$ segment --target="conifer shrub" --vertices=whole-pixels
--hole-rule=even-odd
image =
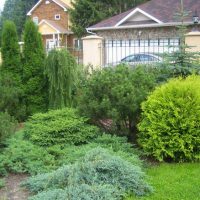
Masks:
[[[42,192],[37,195],[33,197],[29,198],[29,200],[64,200],[68,199],[73,200],[92,200],[96,199],[101,200],[117,200],[121,199],[120,193],[117,189],[110,185],[93,185],[81,184],[77,186],[69,186],[68,188],[64,189],[58,189],[50,190]]]
[[[93,139],[90,143],[77,146],[73,145],[66,144],[62,145],[55,145],[47,147],[39,146],[35,144],[28,140],[24,139],[24,132],[18,132],[6,141],[6,148],[2,149],[3,150],[0,155],[0,175],[2,176],[10,172],[13,173],[27,173],[31,175],[35,175],[39,173],[46,173],[59,168],[61,166],[74,163],[81,158],[85,156],[85,154],[95,148],[100,147],[107,149],[111,155],[118,156],[134,165],[142,166],[142,161],[138,157],[137,153],[130,143],[128,143],[126,138],[125,138],[104,134]]]
[[[171,80],[166,84],[159,87],[148,97],[147,101],[142,104],[142,117],[141,121],[138,126],[140,132],[138,136],[138,141],[141,146],[147,155],[151,155],[160,161],[167,160],[171,160],[180,162],[183,161],[200,161],[200,76],[192,75],[185,79],[180,78]]]
[[[23,132],[18,132],[6,141],[6,143],[7,147],[3,149],[3,150],[0,155],[0,176],[3,176],[9,173],[9,172],[14,173],[28,173],[34,175],[40,173],[44,173],[53,170],[57,168],[56,163],[54,156],[48,153],[46,149],[40,147],[33,144],[29,141],[23,140]]]
[[[25,137],[34,143],[41,146],[50,146],[58,144],[73,144],[78,145],[83,144],[89,142],[93,138],[97,137],[99,135],[99,131],[97,127],[87,124],[88,119],[81,117],[77,114],[75,109],[69,108],[59,110],[53,110],[46,113],[41,113],[33,115],[28,121],[25,126]]]
[[[137,195],[141,196],[151,191],[151,187],[146,183],[144,174],[139,166],[135,166],[119,157],[109,154],[109,152],[101,148],[95,148],[87,153],[84,157],[80,159],[76,162],[74,164],[65,166],[57,170],[47,174],[38,175],[35,177],[29,178],[23,185],[27,187],[30,191],[34,193],[39,193],[31,199],[48,199],[53,196],[56,200],[61,195],[63,199],[109,199],[108,197],[113,196],[113,199],[120,199],[127,192],[132,192]]]
[[[136,137],[136,125],[138,122],[138,117],[140,113],[140,106],[141,102],[145,100],[149,92],[153,90],[156,84],[156,78],[153,70],[146,68],[148,67],[140,66],[134,69],[128,66],[124,65],[120,65],[114,68],[112,67],[108,67],[100,71],[95,71],[88,79],[81,89],[80,93],[81,93],[78,106],[81,113],[83,113],[92,120],[96,123],[101,124],[101,120],[110,119],[112,123],[113,132],[120,135],[128,135],[134,141]]]
[[[54,156],[56,160],[57,166],[61,166],[64,164],[74,163],[75,162],[82,157],[89,151],[90,151],[95,148],[99,147],[104,148],[108,150],[110,154],[117,156],[119,156],[125,160],[126,160],[132,163],[132,164],[142,166],[142,161],[138,158],[138,153],[134,147],[133,149],[133,145],[129,143],[128,142],[126,137],[120,137],[112,135],[106,134],[102,134],[104,135],[98,136],[99,137],[93,139],[87,144],[77,146],[73,145],[54,145],[47,148],[45,149],[49,152],[48,153]]]

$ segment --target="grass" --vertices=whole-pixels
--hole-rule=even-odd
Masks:
[[[155,166],[151,167],[147,170],[147,174],[148,174],[150,178],[150,182],[154,188],[154,191],[152,195],[145,197],[137,198],[139,197],[129,197],[125,200],[200,200],[200,163],[193,163],[189,164],[162,164],[159,166]]]

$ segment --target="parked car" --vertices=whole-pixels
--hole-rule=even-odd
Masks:
[[[160,56],[154,54],[144,53],[140,53],[136,54],[133,54],[126,57],[121,60],[120,63],[125,63],[130,65],[133,66],[141,64],[152,64],[160,62],[164,61],[163,60]]]

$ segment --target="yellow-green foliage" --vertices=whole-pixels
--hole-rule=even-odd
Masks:
[[[180,78],[171,80],[166,84],[159,87],[149,96],[147,101],[142,104],[142,110],[143,110],[141,122],[138,127],[140,132],[139,136],[139,143],[147,154],[151,155],[160,161],[166,160],[183,161],[196,161],[200,159],[200,76],[193,75],[185,79]]]

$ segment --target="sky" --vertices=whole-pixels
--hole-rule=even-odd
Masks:
[[[5,0],[0,0],[0,10],[3,10],[3,5],[4,7]]]

